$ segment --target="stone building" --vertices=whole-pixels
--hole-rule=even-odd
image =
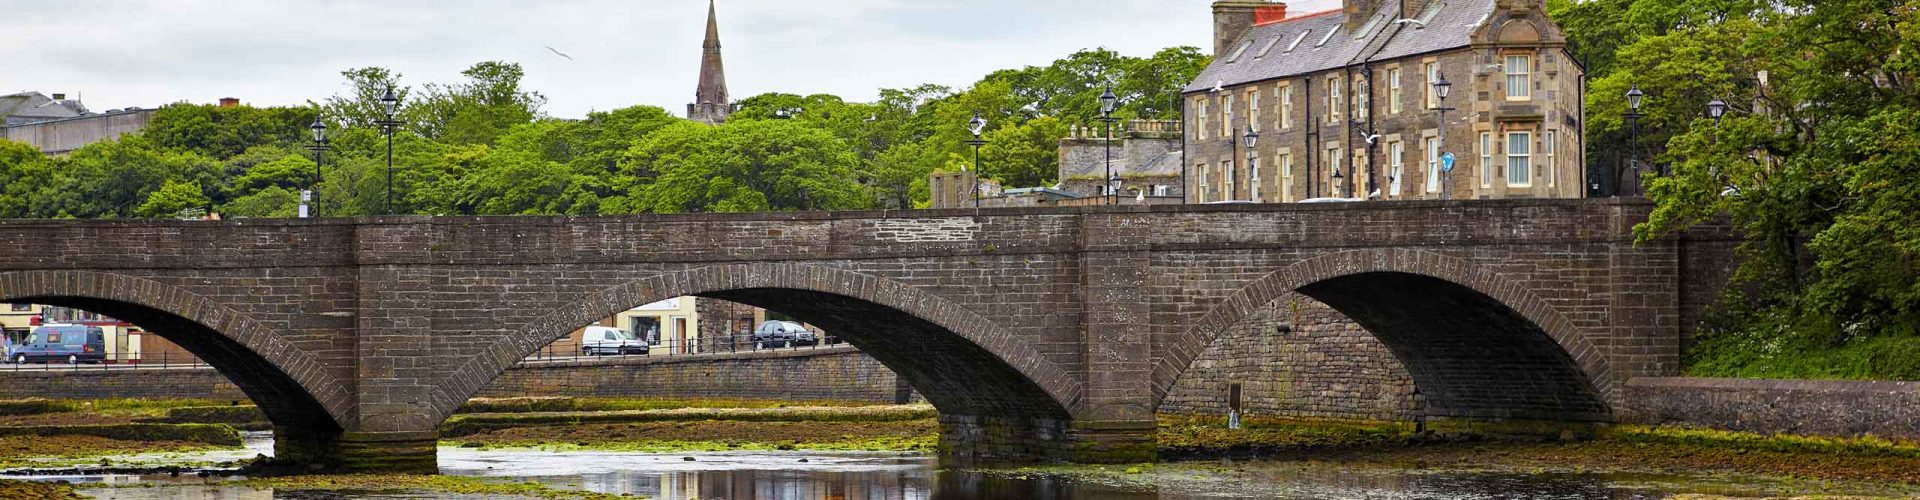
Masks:
[[[714,3],[710,0],[709,10],[695,102],[688,104],[687,119],[711,125],[724,123],[734,110],[733,105],[730,100],[726,83],[717,24],[717,13]]]
[[[1114,131],[1111,150],[1112,173],[1118,180],[1117,194],[1124,197],[1136,197],[1141,194],[1151,197],[1177,199],[1181,194],[1181,127],[1178,121],[1156,120],[1133,120]],[[1100,126],[1075,128],[1059,145],[1059,189],[1084,196],[1098,196],[1104,194],[1108,148]]]
[[[1057,184],[1050,187],[1003,188],[993,179],[982,179],[976,184],[973,172],[936,172],[929,178],[930,208],[967,208],[976,206],[974,190],[980,191],[978,206],[985,207],[1071,206],[1115,204],[1176,204],[1182,201],[1181,124],[1176,120],[1134,120],[1116,127],[1110,147],[1103,127],[1075,127],[1058,144]],[[1108,176],[1109,152],[1112,175],[1118,179],[1117,196],[1103,196],[1106,184],[1101,181]]]
[[[1562,33],[1545,15],[1542,0],[1346,0],[1340,10],[1292,13],[1284,3],[1255,0],[1223,0],[1214,3],[1214,62],[1184,89],[1191,201],[1247,200],[1257,202],[1290,202],[1313,198],[1356,198],[1377,192],[1382,199],[1493,198],[1569,198],[1583,196],[1583,69],[1569,56]],[[1432,84],[1443,79],[1453,84],[1443,104]],[[1446,152],[1457,159],[1450,174],[1439,167]],[[1252,152],[1245,145],[1249,130],[1258,133]]]
[[[155,110],[136,108],[116,109],[101,113],[91,112],[78,99],[68,99],[65,94],[56,93],[49,95],[38,92],[22,92],[0,96],[0,139],[26,143],[49,155],[64,155],[92,143],[116,139],[122,135],[139,131],[149,125]]]

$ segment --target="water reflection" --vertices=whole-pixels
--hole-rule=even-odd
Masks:
[[[1778,496],[1814,493],[1845,494],[1830,483],[1809,487],[1748,478],[1705,475],[1649,475],[1444,470],[1299,461],[1190,463],[1142,469],[1135,475],[1116,470],[1076,469],[1072,472],[1002,471],[942,471],[926,456],[883,453],[740,452],[734,453],[660,454],[575,451],[441,449],[443,474],[539,482],[560,488],[651,497],[666,500],[926,500],[1166,500],[1254,498],[1267,499],[1660,499],[1676,493],[1710,493],[1740,496]],[[233,484],[213,485],[195,475],[124,475],[24,476],[0,474],[5,477],[107,485],[149,485],[145,487],[87,488],[84,492],[97,498],[139,500],[258,499],[461,499],[475,496],[414,492],[271,492]]]

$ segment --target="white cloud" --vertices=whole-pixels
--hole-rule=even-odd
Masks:
[[[561,117],[645,103],[681,112],[693,94],[707,2],[698,0],[444,0],[0,0],[0,32],[15,42],[0,48],[0,92],[28,90],[82,94],[94,110],[235,97],[256,105],[285,105],[320,99],[342,90],[339,71],[360,66],[384,66],[403,73],[411,84],[454,81],[466,66],[485,59],[519,62],[527,69],[526,86],[549,96],[548,113]],[[929,2],[922,0],[720,0],[719,13],[730,87],[736,99],[764,92],[831,93],[855,100],[873,100],[878,89],[930,83],[963,86],[996,69],[1044,64],[1079,49],[1103,46],[1138,56],[1172,45],[1210,46],[1209,0],[1019,1]],[[1317,10],[1334,1],[1293,2],[1292,11]],[[571,54],[573,61],[546,52],[547,44]]]

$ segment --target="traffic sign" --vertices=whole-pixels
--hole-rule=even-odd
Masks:
[[[1455,154],[1448,152],[1441,155],[1441,171],[1449,173],[1453,170],[1456,161]]]

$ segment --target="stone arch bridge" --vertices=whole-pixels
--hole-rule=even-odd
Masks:
[[[900,374],[940,410],[943,455],[952,460],[1139,460],[1152,458],[1155,408],[1217,333],[1281,295],[1295,290],[1333,306],[1375,334],[1409,370],[1433,418],[1609,421],[1626,378],[1676,373],[1686,315],[1718,287],[1688,287],[1702,276],[1723,274],[1727,261],[1689,255],[1687,236],[1633,245],[1631,229],[1651,208],[1635,200],[1522,200],[1350,204],[1050,208],[885,212],[658,215],[586,218],[522,217],[396,217],[329,220],[143,221],[0,221],[0,300],[77,307],[127,320],[174,341],[214,365],[261,405],[275,425],[279,458],[366,470],[434,470],[435,426],[504,369],[559,336],[623,309],[683,294],[712,297],[778,310],[834,331]]]

